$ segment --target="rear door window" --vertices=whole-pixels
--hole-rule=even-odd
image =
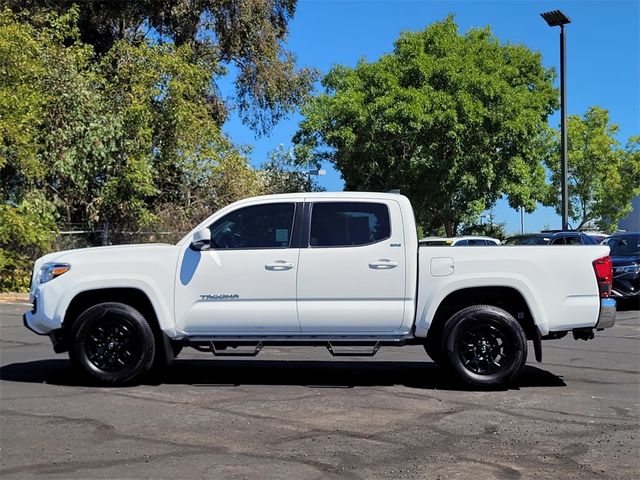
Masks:
[[[314,204],[312,208],[309,245],[313,247],[331,247],[360,246],[375,243],[391,237],[389,213],[387,206],[381,203],[355,202],[323,202]]]

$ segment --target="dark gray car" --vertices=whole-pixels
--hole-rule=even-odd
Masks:
[[[597,241],[590,236],[581,232],[569,231],[561,231],[559,232],[546,232],[513,236],[506,239],[502,245],[596,245]]]

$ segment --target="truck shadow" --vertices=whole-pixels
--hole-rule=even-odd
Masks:
[[[634,311],[640,310],[640,298],[623,298],[625,299],[616,298],[617,311]]]
[[[207,360],[179,359],[158,377],[142,384],[153,385],[163,384],[220,387],[232,387],[244,385],[265,385],[302,386],[312,388],[345,388],[391,386],[397,385],[417,389],[474,390],[455,381],[450,374],[433,363],[408,361],[348,361],[220,360]],[[0,380],[29,383],[42,383],[66,386],[96,386],[71,367],[69,360],[55,359],[10,364],[0,368]],[[540,368],[527,365],[519,379],[509,389],[539,387],[562,387],[566,385],[562,378]]]

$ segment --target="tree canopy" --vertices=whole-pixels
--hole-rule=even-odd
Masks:
[[[296,68],[294,56],[284,48],[288,24],[295,12],[296,0],[120,0],[2,0],[0,6],[0,289],[26,287],[31,260],[55,247],[57,227],[77,223],[90,229],[106,223],[115,230],[182,233],[215,210],[237,199],[258,194],[318,189],[301,165],[318,167],[323,159],[334,163],[349,189],[384,191],[399,188],[412,200],[422,232],[444,229],[449,237],[462,228],[472,229],[478,214],[504,195],[511,206],[533,211],[538,201],[558,205],[557,137],[545,123],[558,104],[553,70],[542,67],[540,55],[521,45],[500,43],[488,27],[460,34],[452,16],[421,31],[401,33],[392,52],[373,62],[360,61],[354,68],[335,66],[322,80],[324,91],[306,102],[316,75],[314,69]],[[583,116],[569,119],[570,215],[582,225],[592,220],[609,229],[628,211],[629,200],[640,191],[640,137],[633,137],[624,149],[615,140],[617,127],[610,123],[606,110],[593,107]],[[259,135],[267,133],[275,123],[304,103],[303,116],[293,150],[276,149],[259,169],[250,168],[247,147],[234,145],[221,129],[232,109]],[[223,76],[234,74],[235,90],[226,98],[217,86]],[[552,187],[547,186],[545,164],[551,172]]]
[[[260,135],[299,105],[312,86],[314,71],[296,68],[293,56],[282,47],[288,24],[295,10],[295,0],[165,2],[153,0],[115,2],[8,0],[0,13],[0,263],[2,281],[19,286],[12,278],[23,278],[31,260],[51,248],[57,224],[78,224],[90,228],[107,222],[115,230],[139,231],[143,229],[176,231],[176,235],[220,207],[237,199],[270,191],[269,178],[249,165],[244,148],[235,146],[221,130],[230,109],[237,108],[243,118]],[[230,99],[223,97],[216,83],[231,66],[236,74],[236,94]]]
[[[342,174],[347,189],[385,191],[397,187],[413,201],[419,224],[432,230],[443,224],[448,235],[454,235],[459,224],[490,206],[502,195],[506,195],[512,207],[524,206],[530,212],[545,193],[545,172],[540,157],[546,153],[541,137],[545,130],[547,117],[557,108],[557,92],[553,85],[554,71],[542,67],[540,55],[521,45],[501,44],[488,28],[473,29],[461,35],[453,18],[449,17],[418,32],[404,32],[397,41],[392,52],[371,63],[361,60],[354,68],[335,66],[322,80],[325,91],[306,104],[296,141],[312,149],[317,157],[331,161]]]
[[[207,98],[218,115],[218,123],[224,120],[229,108],[237,108],[243,121],[259,133],[266,133],[278,121],[296,109],[309,91],[316,74],[314,70],[308,68],[296,69],[294,54],[285,49],[283,44],[288,32],[287,27],[295,12],[297,0],[175,0],[169,2],[162,0],[5,0],[4,3],[16,12],[27,13],[33,23],[48,13],[66,14],[73,7],[77,12],[77,28],[80,42],[91,45],[97,56],[107,55],[118,42],[125,41],[132,46],[144,43],[170,43],[177,47],[188,47],[189,61],[195,64],[205,63],[212,67],[208,73],[214,83],[231,66],[238,72],[235,79],[236,93],[229,106],[214,88]]]
[[[579,230],[591,222],[604,231],[615,231],[618,221],[631,212],[631,200],[640,193],[640,136],[632,137],[623,149],[615,137],[618,131],[618,126],[610,122],[608,110],[598,107],[590,107],[583,116],[570,115],[567,122],[568,148],[568,172],[569,218],[578,223],[573,227]],[[557,212],[561,213],[561,199],[560,195],[561,173],[558,150],[554,156],[548,157],[546,163],[551,173],[551,189],[546,203],[556,207]]]

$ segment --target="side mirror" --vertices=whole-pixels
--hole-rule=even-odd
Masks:
[[[211,233],[208,228],[204,228],[199,230],[195,233],[191,242],[190,247],[192,250],[199,251],[205,250],[210,247],[211,241]]]

